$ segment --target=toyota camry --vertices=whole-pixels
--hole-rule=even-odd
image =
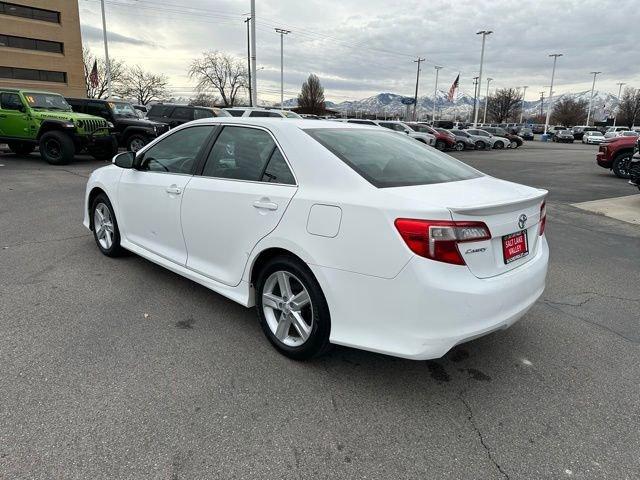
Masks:
[[[524,315],[544,290],[549,253],[544,233],[546,191],[493,178],[433,148],[377,127],[328,121],[220,117],[191,122],[171,130],[136,153],[126,152],[114,157],[113,164],[94,171],[87,183],[83,224],[92,231],[98,248],[106,256],[116,256],[128,250],[248,307],[255,306],[259,322],[268,340],[282,353],[298,360],[319,355],[334,343],[412,359],[438,358],[455,345],[510,326]]]

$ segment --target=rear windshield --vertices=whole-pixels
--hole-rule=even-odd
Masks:
[[[480,172],[449,156],[427,146],[414,139],[397,133],[380,130],[353,128],[329,128],[327,129],[309,129],[303,130],[339,158],[370,183],[379,188],[429,184],[441,183],[471,179],[481,176]]]

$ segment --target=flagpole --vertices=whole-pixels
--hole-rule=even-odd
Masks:
[[[105,4],[104,0],[101,0],[101,7],[103,30],[103,34],[105,54],[105,63],[107,82],[107,98],[110,98],[112,96],[111,75],[108,47],[107,32],[106,25]]]

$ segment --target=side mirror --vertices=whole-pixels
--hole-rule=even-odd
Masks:
[[[116,155],[113,159],[113,164],[121,168],[129,169],[133,168],[134,163],[136,156],[134,152],[128,151]]]

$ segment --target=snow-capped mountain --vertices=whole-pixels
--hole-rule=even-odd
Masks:
[[[362,115],[397,116],[401,117],[405,114],[406,106],[402,103],[403,95],[385,92],[359,100],[345,101],[338,103],[327,101],[327,108],[338,111],[347,115]],[[464,93],[459,93],[453,103],[448,101],[446,90],[438,90],[435,99],[433,94],[419,97],[417,104],[417,112],[419,117],[430,117],[433,111],[434,100],[438,119],[453,119],[454,115],[459,119],[465,119],[471,116],[473,109],[473,97]],[[594,119],[602,120],[616,108],[618,100],[615,96],[607,92],[595,91],[594,96],[592,114]],[[524,101],[525,117],[532,117],[540,113],[541,101]],[[554,97],[554,102],[567,97],[588,102],[591,92],[587,91],[562,94]],[[295,107],[297,103],[296,99],[289,99],[284,102],[286,107]],[[545,95],[543,109],[545,114],[549,104],[548,99]],[[480,105],[482,114],[484,102],[484,96]]]

